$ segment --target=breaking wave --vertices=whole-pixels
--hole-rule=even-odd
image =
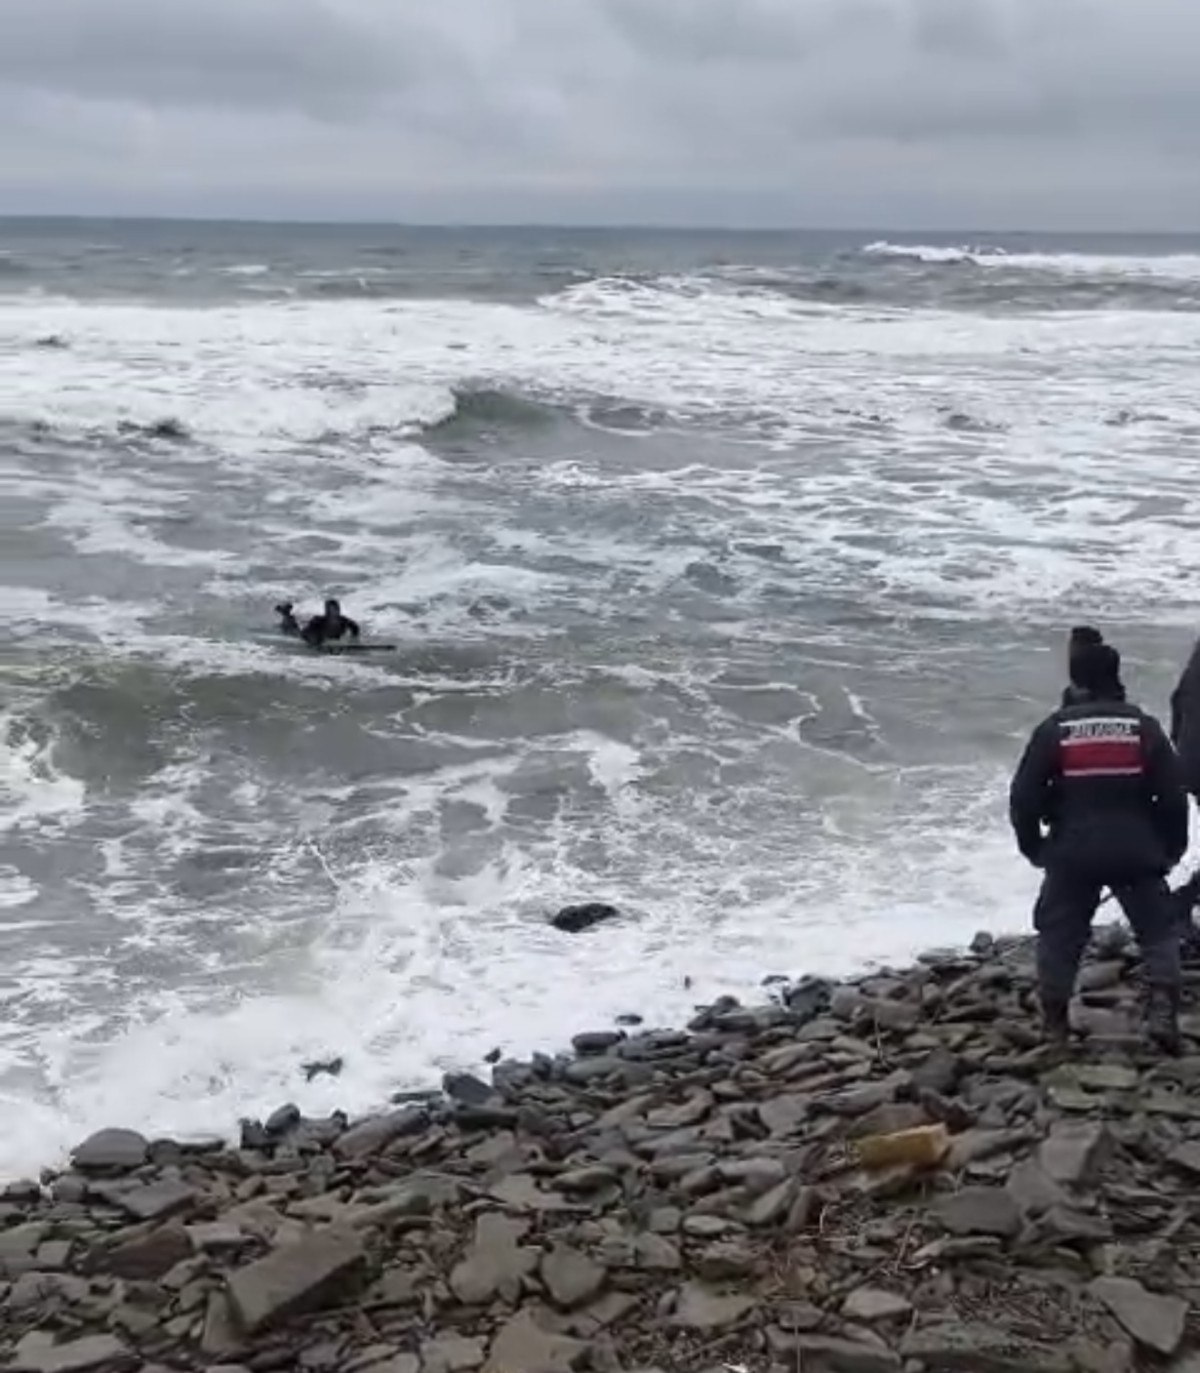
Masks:
[[[861,251],[867,256],[911,260],[929,265],[963,266],[1012,271],[1035,271],[1069,276],[1124,277],[1200,283],[1200,253],[1108,254],[1082,252],[1010,251],[998,245],[956,245],[900,244],[884,240],[866,245]]]

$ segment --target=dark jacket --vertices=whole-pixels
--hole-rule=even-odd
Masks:
[[[1172,870],[1188,845],[1188,805],[1178,758],[1158,720],[1123,700],[1090,695],[1084,701],[1059,709],[1033,731],[1010,787],[1010,817],[1020,850],[1035,866],[1075,870],[1106,886]]]
[[[1178,751],[1185,783],[1190,792],[1200,798],[1200,641],[1194,648],[1188,662],[1170,699],[1170,738]]]
[[[303,638],[311,645],[318,646],[327,642],[339,640],[346,634],[357,640],[360,635],[359,624],[343,614],[335,628],[324,614],[311,618],[302,631]]]

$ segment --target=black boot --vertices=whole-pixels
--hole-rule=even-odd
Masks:
[[[1042,998],[1042,1021],[1043,1035],[1048,1044],[1056,1048],[1066,1048],[1070,1042],[1069,1002]]]
[[[1181,1038],[1178,1017],[1179,994],[1176,989],[1164,987],[1151,987],[1147,995],[1145,1016],[1146,1030],[1155,1047],[1167,1054],[1175,1056],[1181,1052]]]

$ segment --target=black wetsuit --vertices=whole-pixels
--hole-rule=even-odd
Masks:
[[[279,631],[285,635],[299,637],[302,633],[301,627],[293,611],[278,611],[280,616]]]
[[[1178,928],[1165,879],[1186,849],[1188,838],[1187,798],[1177,756],[1158,720],[1123,700],[1119,688],[1056,711],[1033,732],[1010,787],[1010,817],[1019,848],[1028,860],[1046,872],[1033,917],[1038,936],[1038,971],[1042,1002],[1064,1006],[1070,998],[1103,888],[1112,888],[1139,940],[1148,983],[1176,992],[1180,981]]]
[[[354,639],[358,639],[360,635],[359,625],[352,619],[342,614],[334,623],[325,614],[312,617],[302,630],[302,636],[306,642],[313,646],[318,646],[339,640],[347,634]]]

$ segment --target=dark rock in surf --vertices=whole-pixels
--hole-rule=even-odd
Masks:
[[[593,902],[561,908],[551,919],[550,923],[555,929],[569,933],[576,933],[584,931],[598,924],[618,918],[619,912],[617,908],[607,903]]]
[[[339,1076],[344,1066],[344,1060],[338,1056],[331,1059],[307,1062],[301,1065],[306,1081],[310,1082],[318,1075]]]

